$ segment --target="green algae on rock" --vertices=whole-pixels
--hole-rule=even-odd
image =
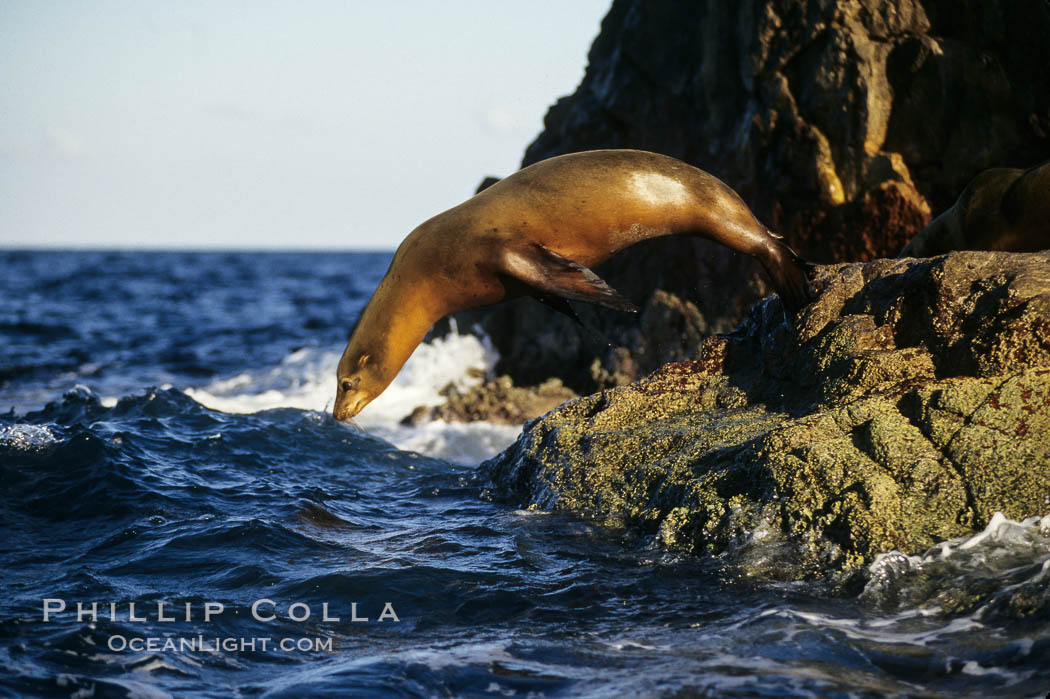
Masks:
[[[789,327],[775,298],[760,303],[736,332],[703,340],[697,359],[669,364],[641,381],[574,400],[529,424],[516,444],[483,466],[499,495],[533,507],[567,510],[602,519],[615,519],[649,532],[670,549],[720,555],[743,574],[776,579],[826,578],[842,581],[886,551],[916,552],[945,540],[978,532],[998,510],[1014,520],[1050,512],[1050,252],[1024,254],[965,252],[929,259],[880,260],[821,268],[818,276],[819,298]]]

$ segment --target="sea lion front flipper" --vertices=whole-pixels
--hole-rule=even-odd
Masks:
[[[555,295],[567,299],[591,303],[620,311],[637,312],[637,308],[591,270],[538,244],[534,244],[524,248],[509,249],[504,252],[503,261],[504,272],[537,291],[537,296]]]
[[[538,292],[532,294],[534,298],[548,307],[566,316],[581,326],[584,326],[583,321],[572,307],[567,299],[561,296],[546,294],[542,294]]]

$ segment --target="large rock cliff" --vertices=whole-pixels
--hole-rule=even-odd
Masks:
[[[974,174],[992,165],[1028,166],[1050,157],[1050,96],[1044,72],[1050,61],[1050,6],[1043,0],[988,3],[968,0],[755,0],[683,3],[672,0],[615,0],[591,49],[585,77],[575,93],[551,107],[543,132],[528,149],[523,165],[570,151],[611,147],[643,148],[673,155],[714,173],[740,192],[762,221],[785,236],[800,253],[816,262],[860,261],[896,255],[907,240],[953,200]],[[586,309],[583,329],[528,300],[461,316],[459,327],[478,325],[491,336],[504,359],[500,368],[520,383],[535,383],[556,375],[578,391],[625,383],[671,360],[693,356],[703,336],[731,329],[770,288],[757,263],[704,240],[657,240],[628,250],[599,269],[599,274],[644,309],[639,317]]]
[[[614,519],[654,536],[671,549],[717,554],[745,575],[782,579],[830,578],[841,584],[885,551],[919,552],[937,542],[979,532],[998,510],[1017,520],[1050,511],[1050,252],[1031,254],[968,252],[927,259],[882,260],[825,267],[818,276],[819,298],[791,326],[774,298],[759,304],[735,333],[704,339],[694,360],[668,365],[641,381],[574,400],[529,424],[515,445],[483,466],[496,494],[519,505],[567,510],[601,519]]]

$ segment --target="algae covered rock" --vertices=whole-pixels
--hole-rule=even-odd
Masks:
[[[886,551],[919,552],[935,543],[981,530],[998,510],[1014,520],[1050,512],[1050,253],[1021,254],[968,252],[927,259],[882,260],[821,268],[816,282],[821,295],[789,326],[775,297],[758,305],[738,331],[702,340],[696,359],[667,365],[643,380],[572,401],[530,424],[516,444],[483,466],[498,495],[528,506],[574,511],[591,517],[618,519],[651,533],[671,549],[721,555],[744,574],[785,579],[831,576],[842,581]]]

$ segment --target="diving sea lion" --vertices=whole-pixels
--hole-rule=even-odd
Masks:
[[[1050,248],[1050,161],[1026,170],[1011,168],[995,168],[983,171],[968,183],[955,203],[916,235],[900,253],[900,257],[928,257],[956,250],[985,250],[1031,252]]]
[[[589,269],[636,242],[660,236],[689,235],[704,237],[753,256],[762,263],[787,308],[797,312],[813,295],[801,260],[785,243],[758,222],[740,196],[714,176],[673,158],[638,150],[597,150],[559,156],[533,164],[489,186],[465,202],[420,224],[400,245],[389,268],[356,324],[337,368],[337,394],[333,414],[338,421],[351,418],[388,386],[434,322],[448,314],[530,294],[567,315],[574,315],[567,300],[584,301],[623,311],[638,310]]]

